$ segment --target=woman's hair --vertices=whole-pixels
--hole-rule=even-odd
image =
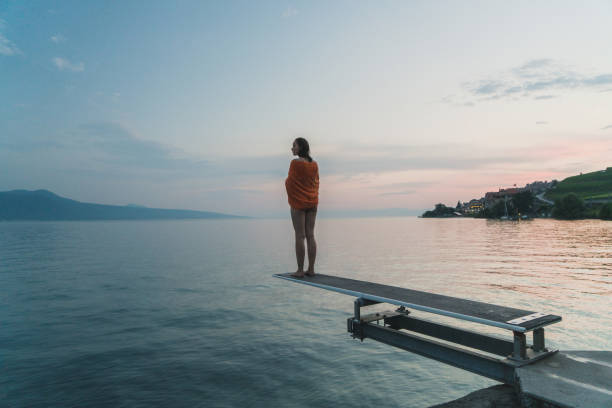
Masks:
[[[310,162],[312,162],[312,157],[311,159],[310,153],[309,144],[307,140],[301,137],[297,137],[295,141],[298,147],[298,156],[304,158],[305,158]]]

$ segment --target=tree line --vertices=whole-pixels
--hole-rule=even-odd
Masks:
[[[581,198],[573,193],[567,194],[555,201],[553,206],[536,202],[535,196],[529,191],[523,191],[512,196],[506,199],[499,200],[492,206],[484,209],[473,216],[477,218],[501,218],[502,216],[517,217],[521,215],[551,217],[558,219],[571,220],[589,218],[596,218],[606,220],[612,220],[612,203],[608,203],[598,206],[587,206]],[[448,207],[443,204],[436,204],[434,210],[427,211],[421,216],[426,218],[431,217],[454,217],[459,209],[460,204],[459,202],[457,208]]]

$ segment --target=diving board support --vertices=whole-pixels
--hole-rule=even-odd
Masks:
[[[353,337],[362,340],[368,338],[424,356],[511,385],[517,385],[516,369],[531,364],[554,354],[558,351],[545,348],[544,326],[562,321],[559,316],[513,308],[368,282],[319,274],[309,278],[296,278],[288,274],[280,274],[276,277],[356,297],[353,316],[347,319],[347,330]],[[431,321],[410,315],[412,310],[440,315],[457,319],[502,328],[512,332],[512,340],[505,339],[446,324]],[[381,303],[391,304],[400,307],[394,311],[363,314],[362,308]],[[528,346],[526,333],[533,331],[533,344]]]
[[[537,352],[546,351],[545,344],[544,329],[542,328],[538,328],[533,331],[533,349]]]
[[[421,334],[463,346],[484,351],[484,352],[504,357],[513,353],[513,342],[495,337],[478,333],[470,330],[454,327],[430,321],[423,318],[416,318],[408,316],[391,316],[385,318],[385,324],[392,329],[397,330],[405,330]]]
[[[381,303],[359,297],[354,300],[354,316],[347,319],[347,330],[353,337],[362,341],[367,338],[427,357],[510,385],[516,385],[515,369],[554,354],[557,351],[548,351],[544,346],[544,328],[538,328],[533,332],[534,346],[528,347],[526,333],[513,331],[513,341],[479,333],[469,330],[435,322],[420,318],[409,316],[410,311],[403,307],[394,311],[379,312],[363,315],[360,308]]]
[[[355,328],[359,330],[364,337],[436,360],[471,372],[480,375],[511,385],[515,384],[514,366],[506,364],[497,359],[437,341],[412,334],[395,330],[383,325],[369,323]]]
[[[376,304],[379,304],[380,302],[367,299],[360,297],[354,301],[354,317],[358,322],[360,319],[360,310],[362,306],[368,306]]]
[[[513,332],[514,338],[514,346],[512,356],[513,359],[519,361],[527,359],[526,352],[527,348],[526,337],[524,333],[517,332]]]
[[[556,352],[536,352],[527,346],[525,333],[515,333],[514,342],[504,339],[407,315],[407,311],[388,311],[362,315],[361,307],[367,305],[359,297],[355,301],[355,315],[347,319],[347,328],[352,337],[362,341],[367,338],[454,366],[510,385],[516,385],[515,369],[541,359]]]

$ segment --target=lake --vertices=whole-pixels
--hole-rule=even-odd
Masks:
[[[339,406],[422,407],[451,400],[495,382],[370,340],[354,341],[346,331],[346,319],[352,315],[354,298],[273,278],[272,274],[296,270],[290,219],[82,222],[2,222],[0,226],[0,398],[9,407],[260,407],[335,407]],[[565,350],[612,350],[610,311],[612,307],[612,222],[594,220],[564,221],[541,219],[517,223],[476,219],[396,218],[321,219],[317,220],[318,272],[562,315],[563,321],[546,329],[547,346]],[[492,334],[508,336],[505,330],[476,326]]]

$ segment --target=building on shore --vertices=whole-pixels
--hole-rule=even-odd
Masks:
[[[483,210],[484,208],[484,199],[480,198],[482,199],[474,199],[470,200],[470,202],[464,204],[463,208],[463,212],[467,214],[475,214]]]
[[[485,195],[485,208],[488,208],[492,206],[500,200],[510,198],[515,195],[526,190],[527,189],[523,188],[511,187],[513,188],[505,188],[507,189],[500,188],[498,192],[487,192]]]

